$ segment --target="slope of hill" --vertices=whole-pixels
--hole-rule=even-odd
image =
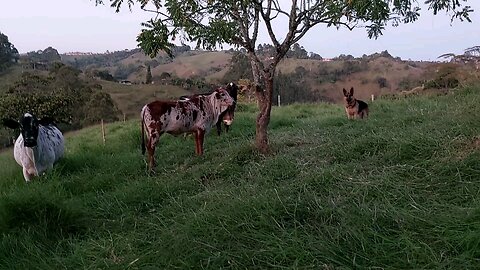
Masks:
[[[193,139],[166,135],[161,138],[157,151],[158,171],[155,176],[147,176],[139,148],[139,125],[137,121],[107,125],[107,145],[102,145],[100,127],[92,127],[68,136],[66,156],[53,170],[30,184],[25,184],[21,172],[9,152],[0,154],[0,269],[115,268],[157,269],[188,268],[220,269],[287,268],[335,269],[370,268],[423,269],[472,269],[478,267],[480,232],[480,205],[478,201],[480,186],[480,125],[479,119],[480,85],[456,91],[448,95],[428,97],[412,97],[396,100],[381,100],[371,103],[371,115],[367,121],[347,121],[341,105],[316,104],[284,106],[273,110],[269,133],[272,145],[272,154],[260,156],[252,147],[255,114],[252,106],[241,104],[231,132],[219,137],[211,133],[206,139],[205,156],[194,157]]]
[[[138,118],[142,107],[147,103],[159,99],[166,99],[168,100],[175,99],[183,95],[191,94],[192,93],[178,86],[164,85],[149,85],[143,84],[129,85],[125,85],[113,82],[103,81],[98,81],[102,86],[103,90],[111,95],[117,106],[128,119],[134,118]]]
[[[405,61],[392,57],[386,51],[379,54],[374,54],[360,58],[346,57],[329,60],[286,58],[279,63],[278,72],[291,81],[288,85],[284,82],[279,82],[274,94],[281,94],[285,103],[289,103],[309,101],[326,101],[339,104],[342,100],[342,88],[355,88],[357,98],[367,100],[374,96],[397,93],[403,90],[410,90],[423,84],[427,81],[435,77],[439,64],[430,62]],[[146,66],[150,65],[155,85],[164,85],[163,76],[167,73],[173,77],[183,79],[189,78],[209,84],[219,84],[225,81],[224,76],[231,67],[236,65],[232,61],[233,51],[210,51],[190,50],[183,48],[175,58],[171,59],[163,53],[152,59],[137,49],[104,54],[81,55],[62,55],[62,61],[80,68],[86,71],[93,69],[105,70],[120,80],[128,80],[138,85],[145,81],[147,71]],[[152,95],[153,88],[139,86],[130,88],[140,96],[145,95]],[[302,89],[306,97],[302,99],[294,95],[285,95],[293,89]],[[133,104],[123,104],[132,99],[126,98],[120,101],[120,106],[124,108],[138,106]],[[177,84],[184,87],[186,91],[192,91],[189,84]],[[178,91],[164,96],[176,97]],[[0,75],[0,82],[6,78],[8,75]],[[235,76],[227,80],[239,80]],[[142,94],[142,89],[147,89],[147,93]],[[175,87],[171,87],[177,91],[182,89]],[[18,69],[15,74],[19,74]]]
[[[159,75],[163,72],[167,72],[175,74],[179,77],[183,78],[194,77],[204,77],[211,74],[219,71],[228,67],[229,65],[229,60],[231,59],[231,55],[225,52],[218,51],[220,52],[206,52],[199,54],[190,56],[181,56],[174,58],[172,63],[157,66],[152,72],[152,74]]]

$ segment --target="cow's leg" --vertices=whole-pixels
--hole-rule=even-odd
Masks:
[[[203,146],[205,131],[201,129],[198,129],[195,133],[196,152],[197,155],[203,155]]]
[[[196,155],[199,155],[199,149],[198,144],[199,146],[198,139],[199,141],[198,136],[199,138],[198,134],[198,131],[195,131],[194,133],[195,147],[195,151]]]
[[[155,154],[155,148],[158,141],[160,135],[156,133],[151,133],[148,139],[148,140],[146,148],[147,148],[148,156],[147,160],[148,162],[149,170],[153,172],[154,168],[156,165],[154,154]]]
[[[228,133],[230,125],[225,125],[225,129],[226,133]]]
[[[222,121],[220,118],[218,122],[217,120],[216,126],[217,130],[217,135],[220,136],[222,131]]]

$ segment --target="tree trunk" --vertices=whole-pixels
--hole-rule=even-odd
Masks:
[[[266,154],[269,152],[269,146],[268,133],[267,131],[270,120],[273,92],[273,82],[275,70],[275,66],[272,66],[267,69],[264,69],[263,63],[259,60],[253,51],[249,51],[249,56],[251,64],[254,81],[255,93],[257,100],[257,104],[259,108],[259,112],[256,119],[256,135],[255,144],[259,152]]]
[[[264,88],[257,85],[256,93],[258,101],[259,111],[256,121],[256,146],[259,151],[264,154],[268,153],[269,149],[268,133],[267,131],[270,120],[271,109],[272,105],[273,81],[273,77],[268,74],[264,74],[265,86]]]

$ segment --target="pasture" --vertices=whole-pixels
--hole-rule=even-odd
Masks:
[[[409,269],[466,269],[477,268],[480,263],[480,110],[480,85],[453,91],[447,95],[381,100],[370,103],[370,118],[366,121],[347,121],[343,106],[325,104],[295,105],[273,108],[269,131],[272,153],[266,156],[259,155],[253,148],[255,108],[250,105],[239,104],[231,132],[218,137],[213,131],[205,138],[205,156],[194,157],[194,139],[163,135],[156,152],[158,165],[156,176],[147,176],[145,162],[140,153],[140,123],[136,120],[107,125],[105,146],[98,125],[66,136],[66,156],[51,172],[27,185],[10,151],[0,153],[0,269],[189,269],[262,269],[267,268],[312,269],[398,268]]]

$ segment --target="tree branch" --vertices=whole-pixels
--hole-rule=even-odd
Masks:
[[[272,42],[277,49],[277,51],[280,46],[280,44],[277,39],[274,33],[271,23],[271,19],[269,16],[271,11],[271,7],[273,0],[268,0],[267,9],[266,7],[266,12],[264,12],[264,9],[261,3],[256,2],[257,8],[259,9],[263,19],[269,35],[272,41]]]

